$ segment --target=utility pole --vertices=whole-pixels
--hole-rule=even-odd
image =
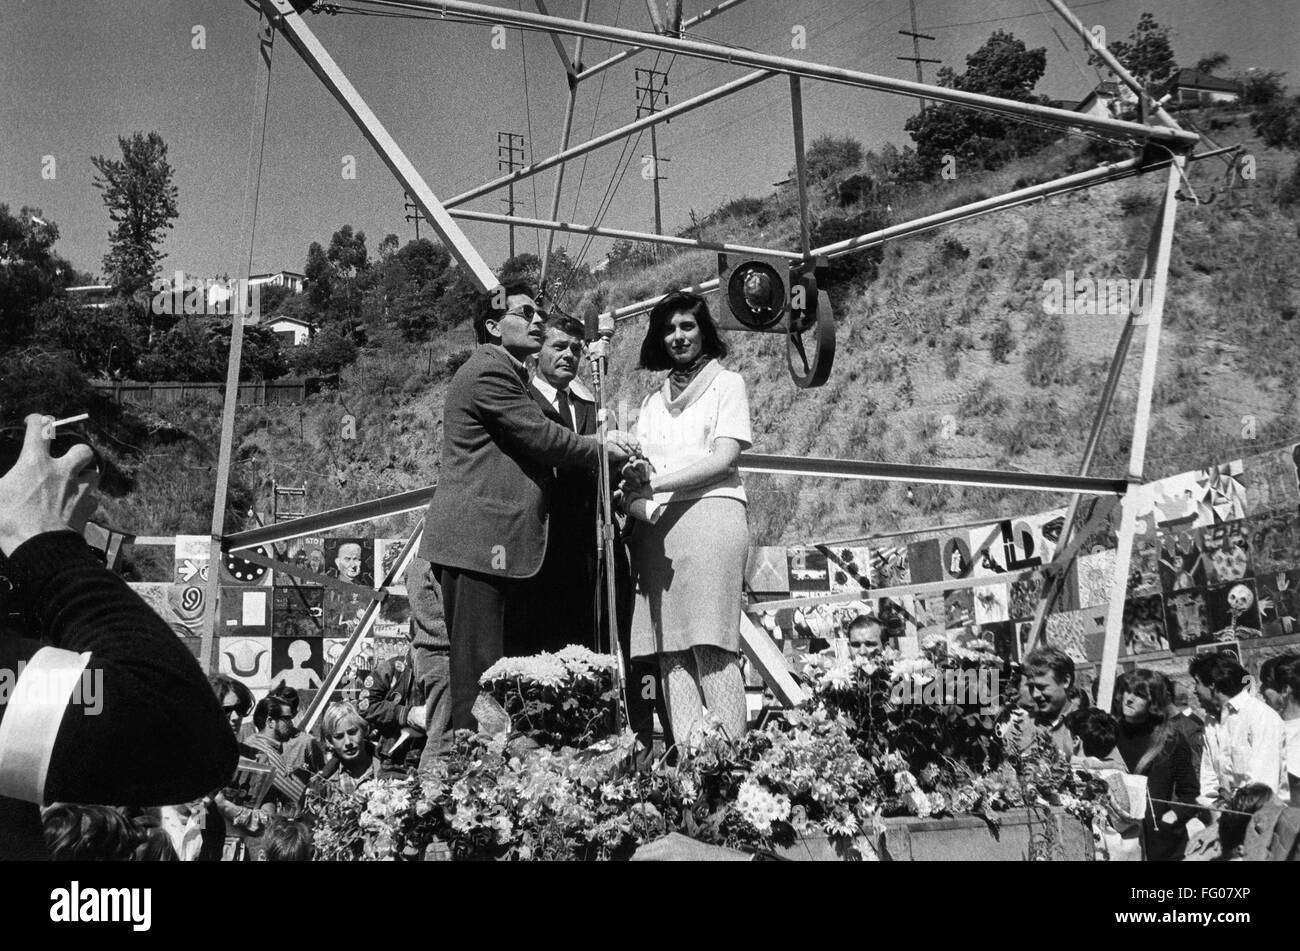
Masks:
[[[414,222],[415,230],[415,240],[420,241],[420,221],[425,219],[417,204],[412,201],[409,193],[404,193],[404,208],[408,212],[403,218],[409,222]]]
[[[901,35],[912,36],[913,53],[911,57],[903,56],[895,57],[901,60],[914,62],[916,71],[916,78],[918,83],[924,83],[922,67],[922,62],[937,63],[943,62],[939,59],[921,58],[919,40],[924,39],[934,41],[935,37],[917,32],[918,28],[915,0],[909,0],[911,24],[911,30],[902,30],[898,31]],[[921,106],[923,110],[927,105],[929,100],[921,99]]]
[[[661,105],[668,105],[667,81],[668,75],[666,71],[637,68],[635,74],[637,97],[637,119],[656,113]],[[650,127],[651,143],[651,163],[654,209],[654,233],[663,234],[662,227],[660,181],[666,180],[666,176],[661,175],[660,160],[657,144],[657,124]],[[661,161],[670,161],[666,158]]]
[[[524,166],[524,135],[499,130],[497,134],[498,170],[510,172]],[[501,200],[507,204],[507,215],[514,216],[516,204],[514,194],[514,183],[510,182],[508,192],[508,197]],[[509,258],[515,257],[515,228],[512,224],[509,228]]]

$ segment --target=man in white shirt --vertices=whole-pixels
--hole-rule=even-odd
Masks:
[[[1198,698],[1207,715],[1204,731],[1204,749],[1200,766],[1201,804],[1224,806],[1237,789],[1252,783],[1263,783],[1276,794],[1287,789],[1285,766],[1285,737],[1282,719],[1267,704],[1250,693],[1246,684],[1247,672],[1231,654],[1207,653],[1195,657],[1189,668]]]

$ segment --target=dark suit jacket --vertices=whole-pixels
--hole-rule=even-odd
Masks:
[[[452,379],[444,402],[444,444],[437,489],[429,507],[420,555],[433,564],[507,578],[530,578],[540,570],[546,552],[549,512],[548,492],[555,467],[595,468],[598,460],[596,443],[547,418],[531,395],[533,389],[508,353],[497,344],[480,345]]]
[[[548,551],[566,558],[589,558],[594,562],[597,503],[595,498],[596,470],[586,467],[558,466],[549,492],[551,500]],[[594,404],[570,392],[578,434],[588,436],[596,433],[596,408]],[[567,426],[557,409],[530,383],[529,392],[548,419]]]

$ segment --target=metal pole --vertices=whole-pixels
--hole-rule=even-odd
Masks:
[[[489,23],[502,23],[539,31],[552,30],[688,56],[785,73],[918,98],[927,98],[1020,118],[1029,118],[1064,129],[1090,129],[1145,141],[1152,140],[1187,148],[1199,141],[1196,135],[1172,129],[1147,127],[1142,124],[1081,113],[926,84],[709,43],[649,34],[642,32],[512,10],[458,0],[362,0],[375,5],[450,14]]]
[[[807,179],[801,82],[798,76],[789,76],[790,96],[800,220],[800,248],[805,258],[810,255],[811,236],[807,195]]]
[[[569,146],[578,88],[574,72],[570,71],[568,75],[568,93],[562,126],[560,152],[566,150]],[[563,161],[557,166],[551,201],[550,219],[558,218],[562,187],[566,165]],[[538,291],[544,293],[547,285],[547,278],[554,241],[554,232],[547,235],[545,253],[542,257]],[[580,36],[575,39],[575,44],[573,57],[575,68],[580,68],[580,63],[584,38]],[[588,17],[590,0],[583,0],[578,19],[585,21]]]
[[[269,98],[270,74],[275,32],[268,17],[259,17],[258,50],[259,65],[254,92],[254,117],[251,132],[245,184],[246,189],[243,219],[242,245],[236,265],[237,279],[235,293],[232,297],[231,334],[223,406],[209,547],[208,576],[205,586],[204,621],[201,631],[200,660],[206,673],[215,669],[222,555],[221,544],[225,529],[225,513],[228,494],[235,418],[239,392],[246,290],[250,273],[260,184],[262,146],[264,142]]]
[[[494,191],[511,182],[516,182],[612,143],[618,142],[634,133],[670,119],[753,85],[776,74],[768,70],[751,73],[659,112],[642,118],[583,143],[572,147],[455,196],[444,203],[446,208],[455,208],[473,199]]]
[[[1160,337],[1177,203],[1176,199],[1183,163],[1181,156],[1169,171],[1164,200],[1156,226],[1157,242],[1153,266],[1152,291],[1145,314],[1146,333],[1138,392],[1128,474],[1130,482],[1141,483],[1143,476],[1152,398],[1158,362]],[[1124,500],[1115,570],[1108,607],[1097,705],[1104,710],[1110,709],[1118,661],[1127,586],[1136,526],[1137,511],[1144,495],[1139,491]]]
[[[661,236],[663,234],[660,199],[660,184],[659,161],[657,145],[656,126],[650,128],[651,138],[653,200],[654,206],[654,233]]]
[[[1145,88],[1118,60],[1107,48],[1094,42],[1092,36],[1078,18],[1066,6],[1061,0],[1047,0],[1067,23],[1088,45],[1090,49],[1098,55],[1119,80],[1137,94],[1140,103],[1153,108],[1157,117],[1167,126],[1180,131],[1182,127],[1156,102]]]
[[[412,197],[453,257],[483,290],[490,290],[499,284],[493,272],[451,218],[422,177],[288,0],[260,0],[263,8],[290,44],[344,108],[390,170]]]
[[[511,259],[515,257],[515,227],[512,222],[508,228],[509,236],[508,255]],[[514,185],[512,181],[509,187],[508,196],[509,217],[513,218],[515,205],[514,196]]]
[[[571,77],[575,75],[576,71],[574,62],[570,60],[568,55],[564,48],[562,41],[559,34],[552,32],[550,35],[567,75]],[[544,15],[550,15],[543,0],[534,0],[536,6],[540,13]],[[585,20],[585,14],[579,18]]]
[[[1120,335],[1085,446],[1079,469],[1079,475],[1087,475],[1100,440],[1126,360],[1134,330],[1139,315],[1136,311],[1138,302],[1134,301]],[[1062,589],[1066,573],[1063,565],[1061,572],[1052,575],[1038,603],[1030,632],[1030,643],[1036,645],[1042,641],[1045,630],[1045,621]],[[1144,281],[1150,273],[1157,253],[1159,229],[1153,228],[1139,273],[1139,282]],[[1058,542],[1058,551],[1069,543],[1079,503],[1079,497],[1072,498],[1067,509],[1062,535]]]
[[[618,229],[518,216],[507,216],[496,213],[456,209],[450,212],[451,216],[458,219],[503,224],[549,231],[588,234],[603,237],[620,238],[651,243],[746,254],[776,256],[796,261],[804,259],[802,254],[781,249],[770,249],[665,235],[660,235],[624,229]]]
[[[584,70],[580,70],[574,78],[579,82],[597,74],[644,51],[644,48],[636,48],[621,52]],[[745,0],[724,0],[718,5],[682,22],[678,32],[683,33],[698,24],[712,18],[744,1]]]

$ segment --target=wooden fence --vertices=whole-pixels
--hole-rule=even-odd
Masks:
[[[225,383],[147,382],[143,383],[117,381],[92,383],[97,392],[120,404],[161,406],[200,402],[220,403],[224,397]],[[285,381],[252,381],[239,383],[238,403],[246,405],[293,404],[304,402],[307,396],[319,391],[323,380],[315,378]]]

